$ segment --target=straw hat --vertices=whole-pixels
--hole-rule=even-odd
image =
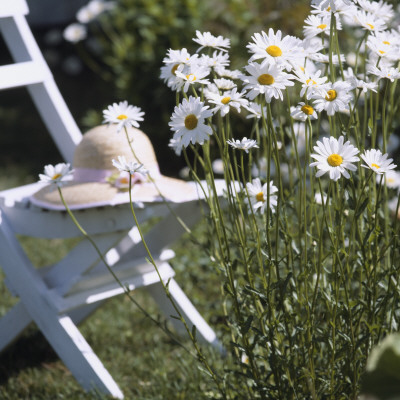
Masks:
[[[134,177],[131,194],[133,202],[148,202],[165,199],[174,202],[182,202],[199,198],[195,184],[161,175],[153,147],[148,137],[141,131],[133,127],[128,128],[128,134],[136,157],[134,158],[125,134],[117,133],[106,125],[102,125],[92,129],[85,134],[75,151],[73,163],[74,174],[72,180],[65,183],[62,189],[63,196],[68,206],[72,209],[77,209],[100,206],[129,203],[129,194],[127,189],[128,173],[124,177],[112,164],[112,159],[116,159],[120,156],[124,156],[127,161],[133,161],[141,163],[149,171],[150,179],[140,175]],[[47,185],[37,192],[31,198],[31,202],[40,207],[59,210],[64,210],[56,185]]]

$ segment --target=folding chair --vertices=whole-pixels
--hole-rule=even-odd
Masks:
[[[76,327],[106,300],[124,292],[105,267],[89,241],[83,240],[63,259],[56,264],[45,268],[37,269],[33,266],[16,238],[17,234],[45,238],[67,238],[80,236],[80,232],[64,211],[45,210],[32,204],[28,198],[41,187],[42,183],[35,183],[0,192],[0,264],[6,276],[7,288],[21,300],[0,320],[0,352],[16,339],[33,320],[56,352],[78,381],[86,390],[97,389],[118,398],[124,398],[121,390]],[[81,133],[63,100],[25,19],[28,10],[25,0],[0,0],[0,30],[16,63],[0,67],[0,89],[23,86],[27,87],[46,125],[66,162],[72,162],[74,150],[82,138]],[[154,267],[145,261],[146,253],[136,227],[132,228],[132,216],[129,206],[122,205],[76,210],[76,217],[92,237],[119,278],[131,290],[140,287],[146,287],[167,317],[175,312],[167,299]],[[182,234],[183,230],[164,202],[155,202],[137,211],[137,219],[142,223],[153,217],[160,217],[160,221],[146,236],[164,281],[169,281],[169,290],[189,325],[195,325],[200,337],[206,342],[218,346],[217,336],[196,310],[174,279],[174,272],[164,256],[166,248]],[[169,207],[191,227],[200,217],[198,199],[181,203],[170,203]],[[171,318],[177,329],[182,329],[182,324]]]

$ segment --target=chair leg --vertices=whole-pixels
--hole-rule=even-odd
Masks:
[[[0,352],[10,345],[19,337],[32,321],[31,317],[21,301],[5,314],[0,320]]]
[[[220,350],[222,350],[221,345],[217,338],[215,333],[193,305],[174,279],[170,279],[168,288],[171,295],[190,328],[194,325],[202,340],[211,344]],[[146,288],[152,296],[160,308],[166,316],[170,317],[171,315],[176,316],[176,312],[170,301],[167,297],[163,288],[160,282],[159,282]],[[171,318],[171,321],[178,332],[185,333],[185,329],[182,323],[174,318]]]

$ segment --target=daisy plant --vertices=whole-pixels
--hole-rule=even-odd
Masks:
[[[224,370],[211,376],[223,399],[358,398],[366,358],[374,344],[400,324],[398,270],[395,258],[399,257],[397,216],[399,205],[393,189],[399,186],[396,167],[388,152],[389,140],[398,125],[398,68],[399,32],[378,9],[393,11],[384,1],[379,8],[367,0],[314,0],[303,26],[304,38],[292,36],[271,28],[253,34],[246,46],[249,54],[248,62],[238,70],[230,70],[229,41],[223,37],[197,31],[193,41],[201,46],[193,50],[198,57],[190,59],[190,68],[183,61],[175,73],[182,83],[171,85],[167,77],[163,78],[171,89],[176,92],[177,104],[171,116],[171,147],[177,155],[184,155],[193,179],[202,187],[208,204],[206,253],[210,256],[210,274],[217,274],[221,280],[221,314],[225,324],[221,331],[229,355]],[[220,180],[215,179],[213,167],[218,161]],[[224,185],[224,197],[220,198],[215,188]],[[381,143],[383,152],[373,148]]]
[[[206,204],[203,224],[204,238],[187,231],[207,259],[207,274],[220,284],[220,297],[214,301],[212,319],[225,349],[221,357],[202,352],[192,331],[187,331],[206,376],[212,380],[205,396],[223,399],[359,399],[363,391],[363,374],[371,349],[387,335],[400,327],[400,286],[399,191],[398,150],[390,146],[399,130],[399,44],[398,15],[386,1],[312,0],[303,27],[304,37],[297,37],[269,27],[252,35],[241,47],[248,52],[248,59],[237,69],[231,68],[229,39],[211,32],[195,31],[192,48],[168,49],[161,68],[161,79],[174,93],[177,105],[171,110],[169,151],[185,158],[190,178],[197,183]],[[123,102],[114,104],[104,111],[104,122],[115,126],[118,131],[142,122],[144,112]],[[142,172],[140,166],[120,159],[113,161],[118,170],[131,174]],[[46,171],[44,179],[56,183],[66,169]]]

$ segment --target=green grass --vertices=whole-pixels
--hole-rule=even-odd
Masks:
[[[104,364],[128,399],[203,399],[212,397],[213,385],[209,377],[198,368],[199,364],[197,360],[188,354],[132,304],[125,296],[121,295],[109,301],[79,326],[83,335]],[[88,394],[79,385],[69,371],[60,360],[35,325],[31,325],[20,338],[0,354],[0,400],[82,399],[105,399],[109,397],[94,392]],[[212,324],[217,321],[219,304],[215,299],[219,291],[218,280],[212,281],[207,273],[207,260],[191,242],[188,238],[184,238],[175,248],[177,255],[172,264],[177,274],[176,279],[205,318]],[[40,267],[56,261],[65,254],[76,241],[49,240],[21,237],[20,241],[36,267]],[[19,300],[11,296],[4,283],[4,275],[0,268],[0,316]],[[159,312],[157,306],[144,288],[133,292],[135,299],[149,312],[157,318]],[[5,188],[27,179],[25,173],[15,169],[11,175],[15,178],[4,178],[0,184],[0,188]],[[208,357],[214,358],[213,351],[202,345]],[[192,344],[184,338],[183,343],[190,349]]]

